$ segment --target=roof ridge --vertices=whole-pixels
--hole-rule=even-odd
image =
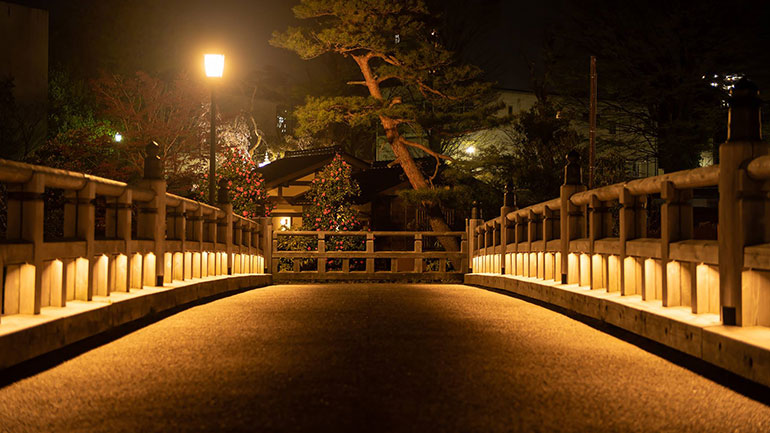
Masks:
[[[283,158],[288,158],[306,156],[319,155],[339,153],[345,153],[342,149],[341,144],[332,146],[317,148],[304,149],[293,151],[286,151]]]

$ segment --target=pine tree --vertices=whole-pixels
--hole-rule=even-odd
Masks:
[[[361,95],[308,98],[306,104],[296,111],[298,133],[312,133],[333,124],[362,125],[375,120],[380,123],[395,157],[415,190],[431,190],[441,162],[452,159],[441,152],[441,146],[451,139],[483,127],[498,108],[497,99],[490,84],[478,80],[481,71],[476,67],[456,63],[452,53],[442,46],[440,29],[432,25],[429,11],[422,0],[363,0],[343,2],[331,0],[304,0],[293,8],[295,16],[308,22],[304,27],[292,27],[283,33],[275,33],[272,41],[274,45],[295,51],[304,59],[312,59],[327,53],[334,53],[354,60],[360,72],[360,79],[347,84],[365,88]],[[449,227],[443,219],[436,200],[425,200],[431,227],[436,231],[448,231]],[[432,174],[425,175],[414,161],[413,152],[427,154],[435,159],[436,167]],[[405,131],[418,131],[429,140],[414,141],[406,137]],[[458,246],[453,238],[441,238],[446,250],[456,250]]]

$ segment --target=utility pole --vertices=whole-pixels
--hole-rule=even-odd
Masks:
[[[596,61],[596,56],[590,56],[590,89],[589,138],[589,173],[588,188],[591,189],[594,187],[595,155],[595,146],[597,98],[597,84]]]

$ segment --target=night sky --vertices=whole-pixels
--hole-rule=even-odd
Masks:
[[[294,1],[258,0],[130,0],[34,0],[16,2],[49,9],[50,26],[50,56],[52,65],[62,64],[81,77],[92,77],[102,70],[129,73],[139,70],[161,73],[173,73],[180,70],[196,71],[200,68],[202,52],[215,50],[227,53],[227,75],[236,81],[254,70],[275,68],[290,75],[302,74],[306,66],[293,52],[271,47],[268,42],[273,31],[284,29],[295,22],[291,10]],[[470,13],[458,14],[458,18],[476,29],[468,59],[489,72],[489,78],[505,88],[526,88],[529,84],[528,61],[538,60],[543,35],[558,10],[559,0],[529,1],[479,0]]]
[[[308,77],[308,65],[291,52],[271,47],[268,42],[272,33],[295,23],[290,7],[299,0],[10,0],[48,9],[50,14],[50,58],[52,66],[61,65],[83,78],[95,77],[100,70],[130,74],[138,70],[169,75],[185,70],[194,75],[200,73],[202,52],[207,51],[223,51],[227,57],[226,74],[234,83],[255,71],[271,69],[289,77]],[[462,56],[465,60],[480,66],[487,72],[487,79],[497,82],[499,87],[513,89],[530,89],[529,63],[541,64],[546,33],[564,37],[563,27],[580,9],[618,7],[624,5],[593,0],[578,3],[564,0],[443,0],[440,4],[449,6],[449,12],[462,28],[472,28],[473,33]],[[651,0],[644,6],[662,17],[666,15],[667,2]],[[751,6],[748,10],[768,14],[767,1],[737,1]],[[768,26],[756,23],[757,29],[750,32],[751,38],[768,38]],[[722,2],[712,2],[714,14],[731,14]],[[755,56],[768,58],[768,50],[760,50]],[[748,18],[735,13],[735,21]],[[755,72],[754,76],[759,82],[766,81]],[[754,23],[763,21],[754,17]]]

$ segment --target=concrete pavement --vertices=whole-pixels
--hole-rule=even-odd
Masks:
[[[0,389],[0,432],[191,431],[480,432],[569,431],[617,431],[770,432],[770,408],[618,338],[550,310],[506,295],[460,285],[341,284],[272,286],[243,293],[185,310],[75,357],[55,367]]]

